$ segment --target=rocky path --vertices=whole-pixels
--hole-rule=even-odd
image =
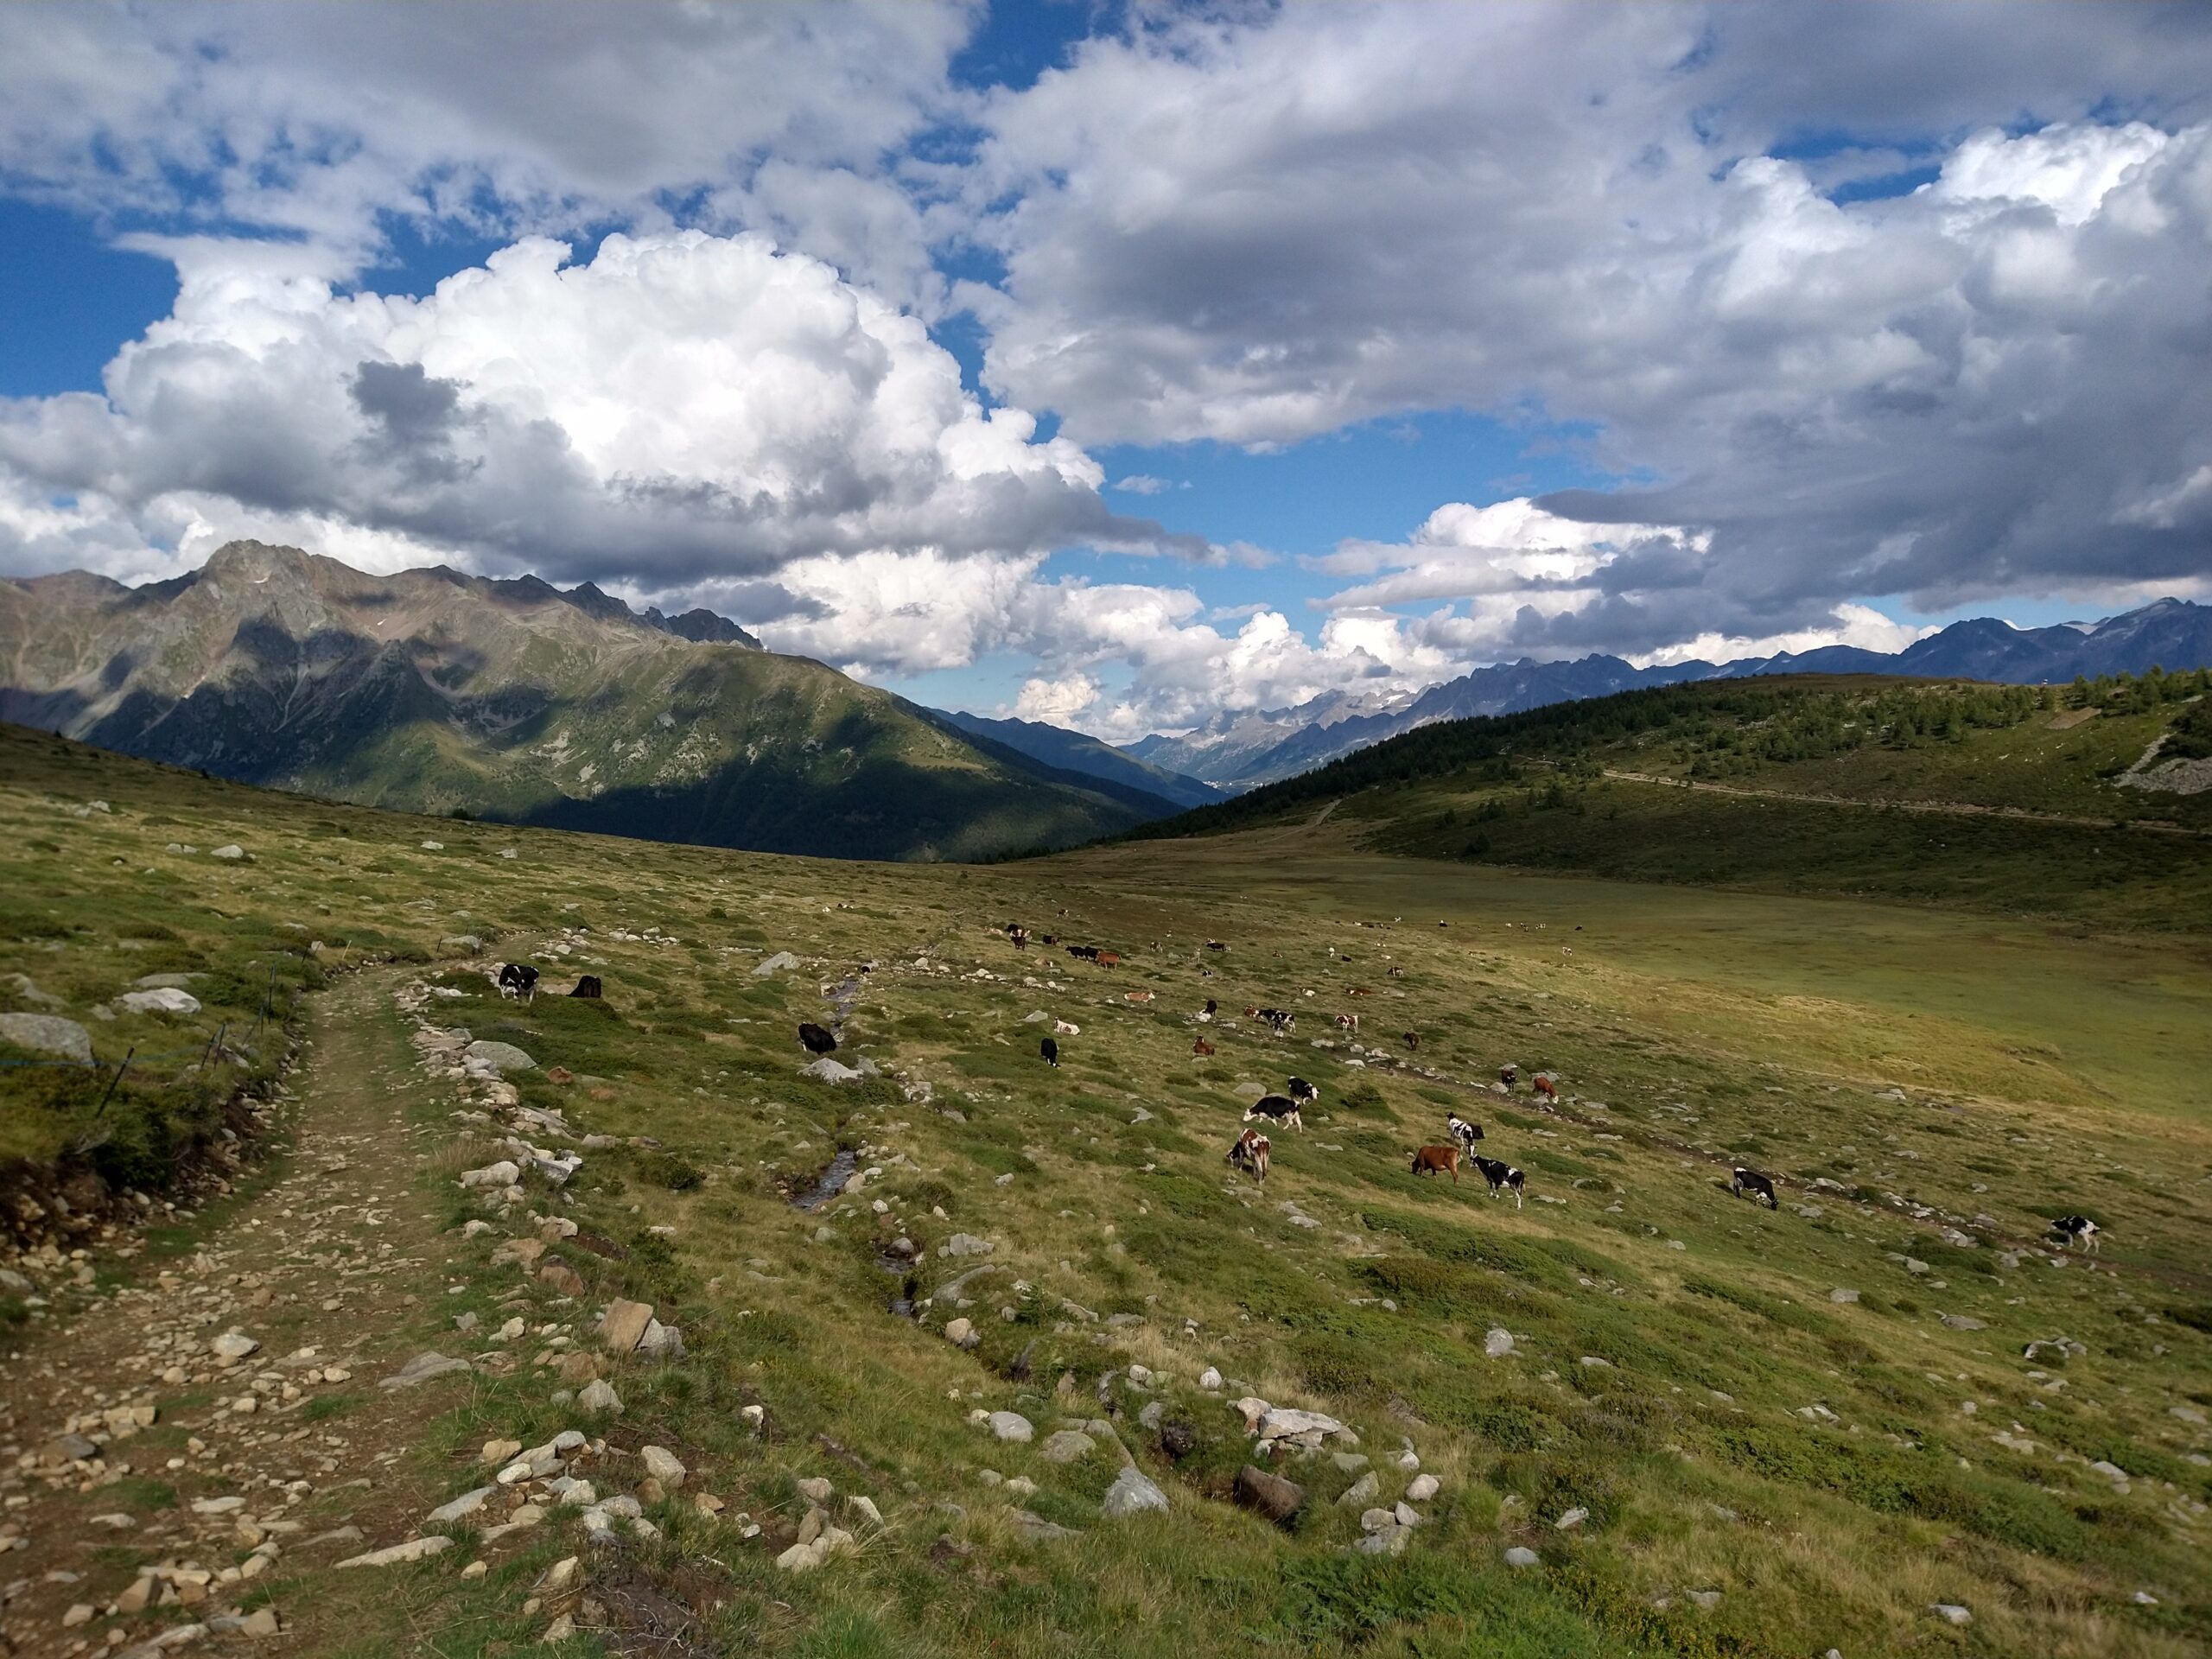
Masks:
[[[209,1222],[178,1253],[142,1252],[131,1283],[34,1338],[27,1351],[0,1363],[0,1655],[302,1649],[279,1632],[308,1635],[315,1612],[269,1599],[279,1571],[353,1554],[397,1511],[419,1512],[403,1457],[429,1416],[450,1405],[454,1382],[394,1389],[379,1385],[423,1347],[441,1320],[439,1218],[418,1175],[426,1155],[404,1116],[423,1079],[392,1009],[391,973],[351,975],[320,1000],[285,1151],[260,1189]]]

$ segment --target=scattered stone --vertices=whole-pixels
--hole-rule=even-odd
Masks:
[[[955,1232],[939,1249],[939,1254],[944,1256],[963,1257],[990,1254],[995,1246],[988,1240],[963,1232]]]
[[[1722,1599],[1722,1592],[1716,1590],[1693,1590],[1686,1592],[1688,1599],[1702,1610],[1709,1611],[1719,1605]]]
[[[1514,1546],[1504,1550],[1503,1559],[1509,1567],[1517,1569],[1531,1568],[1539,1566],[1541,1560],[1535,1551],[1522,1546]]]
[[[584,1388],[576,1398],[579,1408],[588,1412],[620,1414],[623,1408],[623,1403],[617,1391],[604,1379],[598,1379]]]
[[[346,1559],[335,1563],[336,1567],[380,1567],[417,1561],[452,1548],[454,1540],[443,1535],[435,1535],[412,1540]]]
[[[981,1338],[971,1321],[963,1316],[949,1320],[943,1331],[946,1340],[964,1350],[972,1349],[979,1344]]]
[[[209,1346],[212,1352],[219,1358],[229,1361],[241,1359],[258,1351],[262,1344],[256,1339],[234,1330],[221,1334],[211,1340]]]
[[[1501,1357],[1514,1352],[1514,1339],[1510,1332],[1502,1327],[1493,1327],[1488,1331],[1484,1338],[1484,1347],[1485,1354],[1491,1358]]]
[[[752,970],[753,977],[768,977],[778,972],[798,969],[800,965],[799,959],[790,951],[780,951],[765,959]]]
[[[486,1501],[499,1489],[488,1484],[464,1493],[430,1512],[426,1520],[426,1524],[441,1524],[452,1522],[475,1513],[482,1508]]]
[[[1979,1331],[1986,1328],[1985,1321],[1967,1316],[1952,1313],[1944,1313],[1940,1316],[1940,1322],[1948,1328],[1963,1332]]]
[[[1001,1410],[989,1413],[986,1421],[994,1435],[1001,1441],[1027,1442],[1033,1438],[1033,1427],[1028,1419],[1017,1413]]]
[[[659,1482],[664,1490],[672,1491],[681,1488],[688,1475],[687,1467],[676,1455],[666,1448],[655,1445],[647,1445],[641,1448],[640,1455],[650,1478]]]
[[[382,1380],[378,1387],[388,1391],[411,1388],[436,1376],[470,1370],[472,1367],[467,1359],[441,1355],[433,1351],[421,1354],[410,1360],[400,1371]]]
[[[158,1013],[187,1015],[200,1013],[201,1006],[198,999],[181,988],[166,987],[126,993],[117,1000],[117,1007],[124,1012],[137,1014]]]
[[[1096,1444],[1088,1434],[1076,1429],[1062,1429],[1047,1437],[1039,1448],[1038,1455],[1046,1461],[1054,1464],[1065,1464],[1077,1461],[1095,1450]]]
[[[1379,1492],[1379,1481],[1372,1470],[1363,1473],[1344,1491],[1336,1501],[1339,1507],[1365,1507]]]
[[[1117,1517],[1150,1510],[1166,1512],[1171,1505],[1163,1491],[1133,1465],[1124,1466],[1102,1498],[1102,1512],[1107,1516]]]
[[[477,1039],[468,1044],[462,1055],[463,1063],[470,1070],[499,1075],[516,1071],[537,1070],[537,1062],[525,1052],[513,1045],[490,1039]]]
[[[1426,1502],[1435,1497],[1440,1489],[1440,1481],[1433,1474],[1423,1473],[1418,1476],[1407,1487],[1407,1497],[1414,1503]]]
[[[1854,1288],[1838,1287],[1831,1290],[1828,1296],[1831,1302],[1842,1305],[1857,1304],[1860,1300],[1860,1292]]]
[[[244,859],[246,855],[242,847],[235,843],[231,843],[211,849],[209,856],[227,861],[237,861]]]
[[[1960,1604],[1931,1604],[1929,1611],[1955,1626],[1964,1626],[1972,1621],[1972,1613],[1968,1608]]]
[[[620,1355],[636,1350],[653,1317],[653,1305],[632,1301],[619,1297],[611,1301],[600,1324],[598,1333],[603,1345],[611,1351]]]
[[[89,1064],[93,1060],[91,1036],[86,1027],[73,1020],[50,1014],[10,1013],[0,1014],[0,1039],[22,1049]]]
[[[1554,1524],[1558,1530],[1569,1531],[1579,1529],[1588,1518],[1590,1511],[1586,1507],[1578,1506],[1568,1509],[1561,1514]]]
[[[1202,1390],[1217,1391],[1224,1387],[1224,1378],[1217,1369],[1209,1366],[1202,1372],[1198,1379],[1198,1385]]]
[[[1280,1526],[1288,1527],[1305,1503],[1306,1492],[1299,1484],[1248,1464],[1241,1468],[1235,1480],[1234,1495],[1236,1503],[1262,1515]]]

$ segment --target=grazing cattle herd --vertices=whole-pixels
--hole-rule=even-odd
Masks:
[[[1411,1174],[1449,1174],[1456,1186],[1463,1158],[1475,1165],[1493,1198],[1510,1192],[1520,1209],[1526,1195],[1523,1170],[1475,1151],[1485,1136],[1482,1124],[1452,1112],[1445,1119],[1449,1144],[1420,1146],[1412,1154]],[[1321,1091],[1305,1077],[1290,1076],[1282,1093],[1266,1093],[1243,1109],[1243,1122],[1304,1132],[1303,1110],[1319,1104]],[[1228,1166],[1264,1184],[1270,1165],[1271,1139],[1258,1128],[1243,1128],[1224,1157]],[[2072,1213],[2050,1220],[2048,1229],[2062,1247],[2094,1254],[2101,1249],[2101,1230],[2095,1219]],[[1777,1176],[1735,1165],[1727,1185],[1732,1193],[1778,1210]],[[530,964],[509,962],[500,965],[493,979],[501,997],[533,1002],[540,973]],[[824,1026],[804,1020],[796,1027],[798,1041],[808,1052],[823,1058],[839,1048],[839,1037]],[[1292,1034],[1296,1014],[1286,1009],[1248,1006],[1243,1013],[1281,1039]],[[1053,1035],[1042,1038],[1038,1052],[1045,1064],[1058,1069],[1061,1057],[1056,1036],[1078,1036],[1078,1025],[1056,1017]],[[1070,956],[1109,967],[1121,963],[1121,956],[1094,945],[1068,945]],[[1535,1096],[1557,1103],[1561,1100],[1554,1078],[1540,1071],[1530,1079]],[[605,995],[599,976],[585,974],[568,995],[597,1000]],[[1510,1094],[1519,1082],[1520,1067],[1507,1063],[1497,1073],[1503,1091]],[[1014,949],[1026,949],[1030,937],[1026,927],[1009,922],[1003,931]],[[1217,1046],[1202,1033],[1194,1036],[1192,1055],[1200,1058],[1216,1056]],[[1202,1026],[1213,1023],[1218,1012],[1217,1001],[1210,997],[1191,1020]],[[1358,1014],[1335,1014],[1335,1029],[1357,1033]],[[1402,1034],[1408,1050],[1420,1049],[1421,1033],[1410,1029]],[[1153,992],[1135,992],[1126,999],[1133,1002],[1150,1001]],[[1207,950],[1227,950],[1226,943],[1208,940]],[[1401,978],[1404,969],[1392,965],[1389,976]]]

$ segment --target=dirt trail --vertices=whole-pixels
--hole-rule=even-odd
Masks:
[[[1747,787],[1605,767],[1601,774],[1608,779],[1745,798],[1781,800],[1830,806],[1896,810],[1937,816],[1992,817],[2030,822],[2107,830],[2137,830],[2199,838],[2212,836],[2211,832],[2161,820],[2132,819],[2125,820],[2035,811],[2016,807],[1995,807],[1971,803],[1880,799],[1870,800],[1820,793]]]
[[[393,1510],[420,1514],[402,1456],[428,1418],[451,1405],[454,1377],[393,1392],[378,1384],[434,1340],[442,1246],[403,1110],[423,1079],[391,1007],[394,972],[350,975],[318,1000],[285,1149],[263,1189],[222,1216],[179,1255],[147,1251],[128,1286],[31,1339],[27,1350],[0,1364],[0,1656],[117,1652],[192,1622],[207,1625],[194,1652],[266,1650],[268,1613],[235,1634],[224,1625],[285,1569],[331,1562],[384,1541]],[[271,1609],[288,1631],[315,1618],[279,1601]],[[258,1345],[232,1359],[218,1340],[233,1331]],[[161,1564],[174,1569],[146,1580],[139,1569]]]

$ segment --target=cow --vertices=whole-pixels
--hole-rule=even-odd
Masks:
[[[539,977],[538,969],[526,964],[509,963],[501,967],[496,978],[502,999],[517,998],[534,1002],[535,988]]]
[[[2069,1215],[2053,1220],[2050,1224],[2051,1232],[2065,1241],[2065,1248],[2078,1243],[2086,1253],[2095,1253],[2099,1250],[2101,1230],[2096,1223],[2083,1215]]]
[[[1015,949],[1027,949],[1029,937],[1027,928],[1018,924],[1009,923],[1005,930],[1011,943]]]
[[[1192,1052],[1194,1057],[1211,1057],[1217,1053],[1216,1046],[1201,1035],[1195,1039]]]
[[[1211,1023],[1217,1011],[1217,1003],[1215,999],[1208,998],[1204,1007],[1195,1017],[1199,1023]]]
[[[1507,1065],[1501,1067],[1499,1073],[1500,1081],[1510,1093],[1517,1083],[1518,1074],[1517,1065]]]
[[[1205,948],[1210,950],[1219,951],[1224,951],[1229,948],[1226,943],[1210,939],[1205,942]]]
[[[1054,1031],[1057,1035],[1080,1035],[1080,1027],[1074,1022],[1056,1019],[1054,1022]]]
[[[1350,990],[1349,995],[1355,998],[1371,996],[1373,993],[1370,988],[1361,987],[1355,987]]]
[[[1334,1016],[1334,1022],[1337,1028],[1355,1034],[1358,1033],[1360,1027],[1360,1017],[1355,1014],[1340,1014]]]
[[[1262,1097],[1246,1109],[1242,1121],[1250,1122],[1255,1119],[1303,1131],[1300,1103],[1286,1096],[1270,1094]]]
[[[1301,1108],[1319,1103],[1319,1092],[1316,1087],[1303,1078],[1294,1076],[1288,1078],[1286,1094]]]
[[[1394,965],[1389,970],[1389,976],[1395,978],[1402,978],[1405,976],[1402,967]]]
[[[1053,945],[1059,943],[1057,935],[1048,932],[1039,936],[1041,944],[1048,946]]]
[[[1106,950],[1094,950],[1090,958],[1102,967],[1109,968],[1118,967],[1123,959],[1116,953]]]
[[[1056,1069],[1058,1065],[1058,1047],[1054,1038],[1048,1036],[1041,1039],[1039,1051],[1041,1058]]]
[[[1133,1003],[1147,1003],[1154,1000],[1155,993],[1148,991],[1135,991],[1125,994],[1125,1000]]]
[[[582,975],[569,995],[573,998],[601,999],[604,994],[601,976],[594,975]]]
[[[803,1046],[810,1052],[817,1056],[826,1056],[835,1052],[838,1046],[838,1040],[835,1034],[822,1026],[810,1022],[801,1022],[798,1027],[798,1036]]]
[[[1524,1179],[1523,1172],[1503,1161],[1476,1155],[1473,1160],[1488,1184],[1490,1196],[1497,1198],[1502,1189],[1511,1191],[1516,1199],[1516,1209],[1522,1207]]]
[[[1100,950],[1095,946],[1071,944],[1065,947],[1067,952],[1071,957],[1080,960],[1097,960]]]
[[[1402,1033],[1403,1041],[1409,1050],[1418,1051],[1421,1045],[1421,1037],[1419,1032],[1409,1030]]]
[[[1451,1175],[1453,1184],[1457,1185],[1460,1151],[1457,1146],[1447,1147],[1430,1146],[1419,1148],[1414,1155],[1410,1173],[1416,1174],[1448,1172]]]
[[[1732,1170],[1730,1185],[1732,1193],[1740,1198],[1749,1192],[1755,1199],[1763,1197],[1771,1209],[1779,1209],[1772,1179],[1759,1173],[1744,1166],[1737,1166]]]
[[[1533,1078],[1532,1085],[1535,1095],[1558,1103],[1559,1096],[1555,1085],[1548,1076],[1540,1073]]]
[[[1463,1119],[1454,1114],[1447,1116],[1447,1128],[1456,1142],[1471,1154],[1474,1143],[1485,1138],[1481,1124]]]
[[[1248,1170],[1258,1183],[1264,1184],[1268,1166],[1271,1146],[1268,1137],[1256,1130],[1245,1129],[1227,1154],[1225,1160],[1231,1166]]]

